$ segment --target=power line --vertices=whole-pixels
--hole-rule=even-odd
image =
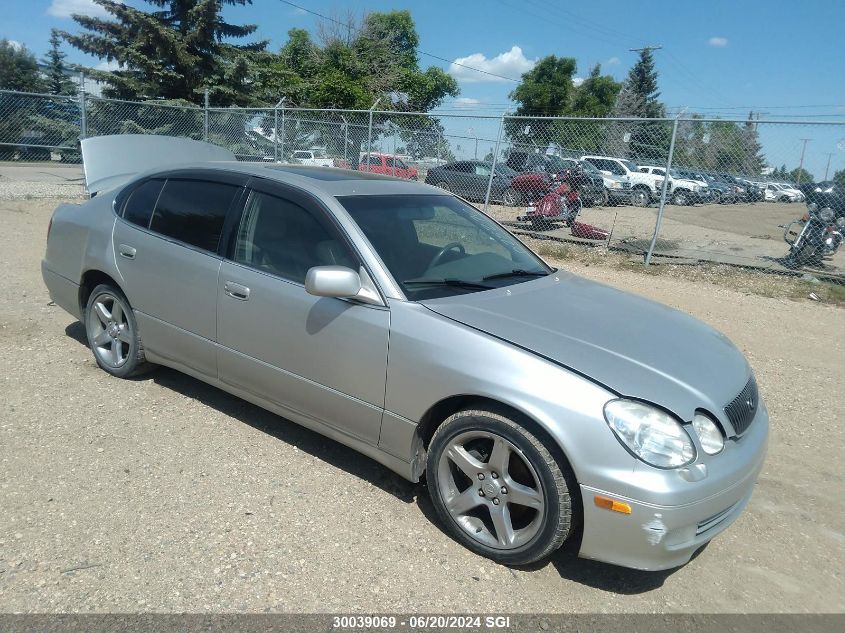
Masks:
[[[420,54],[464,68],[480,73],[508,81],[519,83],[520,80],[490,72],[451,60],[422,50],[417,50]],[[351,33],[351,27],[349,24],[286,0],[278,0],[282,3],[325,20],[329,21],[344,27]]]

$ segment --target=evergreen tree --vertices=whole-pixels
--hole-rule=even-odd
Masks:
[[[36,58],[25,46],[14,44],[5,38],[0,40],[0,89],[33,92],[39,92],[44,90],[46,85],[39,71]]]
[[[77,91],[76,85],[67,75],[67,67],[65,63],[66,54],[60,48],[61,42],[61,38],[58,30],[52,28],[49,42],[51,47],[42,63],[47,66],[47,73],[48,89],[51,94],[58,95],[75,95]]]
[[[656,118],[665,116],[665,106],[659,101],[660,93],[658,89],[658,75],[655,68],[654,59],[651,49],[646,48],[641,51],[639,59],[630,71],[625,85],[635,98],[633,102],[636,104],[636,111],[626,115],[646,118]]]
[[[257,25],[232,25],[221,17],[223,6],[251,4],[251,0],[143,0],[158,10],[146,12],[114,0],[92,0],[110,13],[110,19],[73,14],[73,19],[85,30],[79,34],[62,33],[63,37],[74,47],[99,58],[118,62],[120,68],[114,72],[92,71],[92,76],[108,85],[103,91],[106,96],[133,99],[150,97],[201,102],[203,88],[208,87],[215,105],[248,105],[252,102],[247,81],[249,64],[247,56],[266,47],[265,41],[231,45],[227,40],[245,38],[254,33]]]

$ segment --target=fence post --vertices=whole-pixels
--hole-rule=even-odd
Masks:
[[[484,210],[485,214],[488,210],[492,187],[492,183],[495,175],[495,170],[497,162],[503,130],[505,115],[503,114],[500,120],[500,125],[495,146],[491,167],[491,172],[489,178],[485,197]]]
[[[85,81],[85,76],[84,72],[80,72],[80,85],[79,96],[80,118],[80,140],[87,138],[87,117],[86,104]]]
[[[670,175],[677,132],[680,114],[674,119],[665,173],[662,186],[660,202],[653,236],[647,253],[645,257],[645,265],[649,266],[662,223]]]
[[[280,159],[283,163],[284,159],[285,131],[285,111],[284,104],[285,98],[282,98],[279,103],[281,110],[281,132],[280,147],[279,151]]]
[[[207,87],[204,90],[204,117],[203,138],[204,142],[208,142],[209,134],[209,91]]]

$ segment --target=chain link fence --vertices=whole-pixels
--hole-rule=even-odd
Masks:
[[[271,108],[219,108],[161,101],[132,102],[88,96],[71,97],[0,91],[0,159],[79,161],[79,138],[113,134],[156,134],[204,140],[231,149],[239,160],[311,164],[353,169],[426,182],[484,206],[486,211],[513,231],[537,239],[612,250],[647,263],[695,264],[703,262],[812,276],[845,283],[845,252],[838,249],[845,227],[845,201],[831,202],[816,183],[825,182],[842,167],[845,156],[845,122],[727,120],[689,116],[670,119],[549,118],[361,110],[321,110],[286,107],[284,101]],[[827,204],[832,208],[832,218],[820,217]],[[815,199],[817,211],[804,215]],[[777,165],[796,167],[791,173]]]

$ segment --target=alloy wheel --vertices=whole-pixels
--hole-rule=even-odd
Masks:
[[[523,452],[514,444],[500,435],[491,432],[474,430],[459,434],[450,441],[439,458],[437,484],[445,507],[456,524],[471,538],[489,547],[504,550],[516,549],[529,543],[541,530],[545,509],[545,497],[537,472]]]
[[[87,317],[87,327],[93,350],[101,362],[111,368],[118,368],[123,366],[130,357],[134,343],[134,334],[123,305],[117,297],[109,293],[100,293],[92,304]]]

